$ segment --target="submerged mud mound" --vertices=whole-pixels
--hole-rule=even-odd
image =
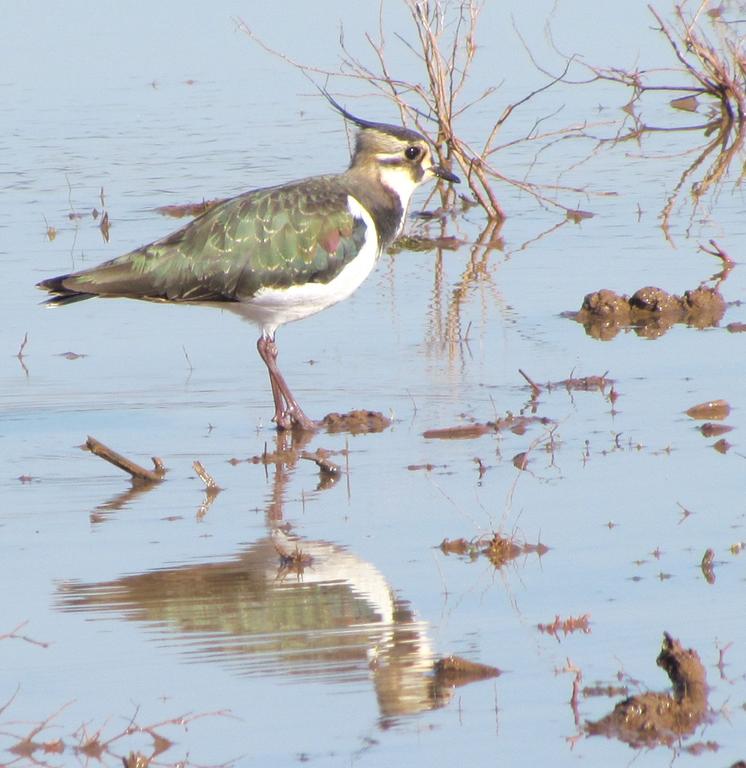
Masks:
[[[348,432],[352,434],[361,434],[382,432],[391,425],[391,420],[378,411],[360,410],[354,410],[347,413],[341,414],[336,412],[327,414],[322,420],[321,425],[328,433]]]
[[[679,642],[664,631],[663,645],[656,663],[665,670],[673,684],[673,694],[663,693],[646,693],[630,697],[618,703],[612,712],[600,720],[586,723],[586,730],[589,735],[604,735],[610,738],[617,738],[635,748],[650,747],[661,745],[669,746],[683,737],[690,735],[708,714],[708,689],[705,670],[695,650],[683,648]]]
[[[541,543],[533,544],[522,542],[513,537],[509,538],[503,537],[498,532],[470,540],[464,538],[452,539],[444,538],[439,547],[444,554],[453,554],[474,560],[481,555],[485,556],[491,561],[495,568],[501,568],[513,560],[521,556],[535,553],[540,557],[549,551],[549,547]]]
[[[656,338],[664,334],[676,323],[683,323],[699,328],[717,326],[725,313],[726,303],[717,289],[702,286],[696,289],[687,291],[681,296],[670,294],[660,288],[649,286],[638,290],[630,297],[618,294],[608,289],[602,289],[585,296],[581,309],[575,313],[565,313],[566,316],[583,324],[588,335],[601,340],[613,339],[622,329],[631,328],[640,336],[647,338]]]

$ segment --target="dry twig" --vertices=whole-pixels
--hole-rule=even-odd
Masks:
[[[94,454],[123,470],[130,475],[134,484],[154,483],[161,482],[165,475],[165,468],[161,459],[152,456],[154,470],[148,470],[110,448],[91,436],[88,436],[84,447]]]
[[[25,642],[45,648],[49,647],[50,643],[36,640],[26,635],[19,635],[18,632],[28,624],[28,621],[24,621],[18,625],[12,630],[6,633],[0,634],[0,641],[4,639],[19,639]]]
[[[724,17],[722,3],[718,13],[705,15],[712,25],[715,43],[708,37],[700,21],[703,2],[692,15],[686,15],[687,0],[674,6],[674,21],[668,24],[652,6],[648,6],[679,65],[675,71],[690,82],[684,85],[653,81],[661,72],[656,70],[629,71],[596,67],[590,67],[596,78],[618,83],[633,90],[628,112],[633,115],[635,107],[645,93],[654,92],[685,95],[674,98],[670,105],[676,109],[697,110],[698,98],[706,98],[710,108],[707,123],[682,127],[651,127],[635,116],[635,126],[628,132],[614,138],[612,142],[637,141],[644,135],[656,132],[687,131],[701,132],[706,139],[705,143],[694,149],[696,156],[681,173],[661,212],[661,225],[668,240],[672,240],[669,231],[671,217],[683,191],[689,188],[692,202],[691,222],[699,205],[706,195],[717,190],[724,181],[734,160],[742,157],[746,138],[746,60],[741,33],[736,20],[729,21]],[[743,169],[736,183],[744,179]],[[671,69],[662,70],[670,78]]]
[[[206,491],[211,494],[218,494],[222,489],[211,475],[199,461],[195,460],[193,463],[193,467],[196,473],[206,486]]]

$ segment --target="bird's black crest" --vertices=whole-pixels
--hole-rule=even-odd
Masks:
[[[401,126],[370,121],[355,116],[339,104],[326,89],[320,88],[321,92],[334,109],[340,113],[345,119],[351,122],[362,130],[374,130],[390,134],[405,141],[422,140],[423,137],[417,132]]]

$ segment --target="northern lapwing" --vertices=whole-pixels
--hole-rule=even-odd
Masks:
[[[123,297],[159,302],[210,305],[234,311],[262,328],[256,347],[268,370],[275,410],[274,419],[278,429],[315,430],[316,424],[306,416],[287,385],[277,365],[276,329],[281,325],[310,316],[350,296],[369,275],[381,253],[402,231],[412,193],[421,184],[435,177],[457,183],[459,177],[434,162],[431,147],[421,133],[399,126],[373,122],[355,117],[328,96],[333,106],[358,129],[351,162],[344,173],[310,178],[247,192],[219,203],[176,232],[95,267],[41,281],[37,286],[53,294],[46,304],[62,305],[93,297]]]

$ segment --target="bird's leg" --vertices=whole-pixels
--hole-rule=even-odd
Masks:
[[[275,363],[272,375],[275,380],[275,384],[286,404],[278,425],[281,429],[298,428],[304,431],[316,431],[318,427],[316,423],[306,415],[293,395]],[[272,346],[274,349],[273,359],[277,357],[277,350],[273,341]]]
[[[291,425],[283,423],[283,417],[286,407],[282,394],[273,374],[273,367],[276,368],[276,364],[272,365],[277,355],[276,345],[268,338],[262,335],[257,343],[257,349],[268,370],[269,377],[275,409],[275,414],[272,420],[277,423],[279,428],[286,429]]]
[[[293,395],[280,372],[276,362],[278,351],[273,337],[263,334],[257,342],[257,349],[268,370],[275,408],[274,420],[277,425],[278,429],[286,430],[295,427],[308,431],[316,431],[317,425],[311,419],[307,417]]]
[[[281,388],[276,379],[276,373],[279,374],[276,363],[277,351],[276,345],[272,339],[266,336],[262,335],[257,342],[257,349],[268,370],[269,377],[275,409],[275,414],[273,418],[279,429],[291,429],[292,423],[289,417],[286,413],[286,403]]]

